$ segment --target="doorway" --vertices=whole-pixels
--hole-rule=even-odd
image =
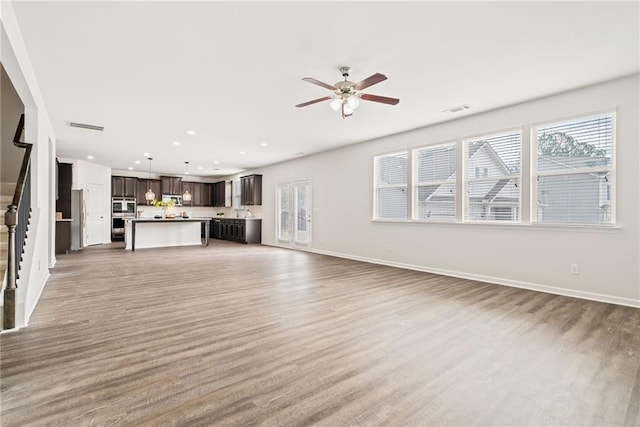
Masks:
[[[84,244],[85,246],[100,244],[104,243],[104,206],[105,208],[104,199],[103,185],[90,183],[88,186],[85,202],[87,207],[82,209],[86,212],[86,220],[85,224],[86,228],[86,240]]]
[[[276,203],[277,209],[277,216],[276,239],[280,244],[294,246],[299,245],[308,247],[311,243],[311,180],[305,180],[289,183],[279,184],[277,188],[277,199]]]

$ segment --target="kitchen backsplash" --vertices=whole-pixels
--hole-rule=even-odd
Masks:
[[[191,207],[187,206],[179,207],[173,207],[168,208],[168,214],[180,215],[184,212],[187,212],[187,215],[191,217],[218,217],[217,213],[224,213],[223,218],[245,218],[247,215],[247,208],[243,208],[239,210],[230,207],[228,208],[204,207]],[[150,217],[163,214],[162,208],[145,205],[138,205],[137,208],[140,217]],[[253,218],[261,218],[262,214],[262,206],[250,206],[248,208]]]

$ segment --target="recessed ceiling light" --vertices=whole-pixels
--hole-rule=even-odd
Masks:
[[[260,144],[260,145],[264,147],[268,146],[268,143],[264,142]]]
[[[179,141],[173,141],[172,144],[176,146],[182,145],[181,144],[181,142]]]
[[[93,157],[95,156],[89,155],[88,154],[87,159],[92,160],[96,157]]]
[[[189,135],[194,135],[197,133],[193,130],[188,130],[185,132]]]
[[[204,168],[202,166],[198,166],[197,168],[198,170],[202,170]]]
[[[135,164],[139,164],[142,163],[138,160],[135,160],[134,162]]]
[[[149,157],[150,155],[150,153],[144,153],[142,154],[146,157]]]
[[[216,160],[212,163],[217,164],[219,164],[219,162],[220,161]]]
[[[246,154],[244,151],[240,151],[239,154],[243,155]]]
[[[128,170],[134,170],[134,168],[132,167],[128,167]]]

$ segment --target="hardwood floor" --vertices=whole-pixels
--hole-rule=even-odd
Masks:
[[[49,425],[190,425],[342,426],[521,425],[640,425],[640,310],[276,248],[213,241],[210,247],[141,250],[131,253],[105,245],[60,257],[28,328],[1,336],[2,426]]]

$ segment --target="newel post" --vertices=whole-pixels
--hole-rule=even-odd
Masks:
[[[3,325],[3,329],[15,329],[16,290],[16,266],[15,237],[17,221],[17,206],[13,205],[9,205],[5,215],[5,224],[8,230],[7,248],[8,252],[7,263],[7,284],[4,290]]]

